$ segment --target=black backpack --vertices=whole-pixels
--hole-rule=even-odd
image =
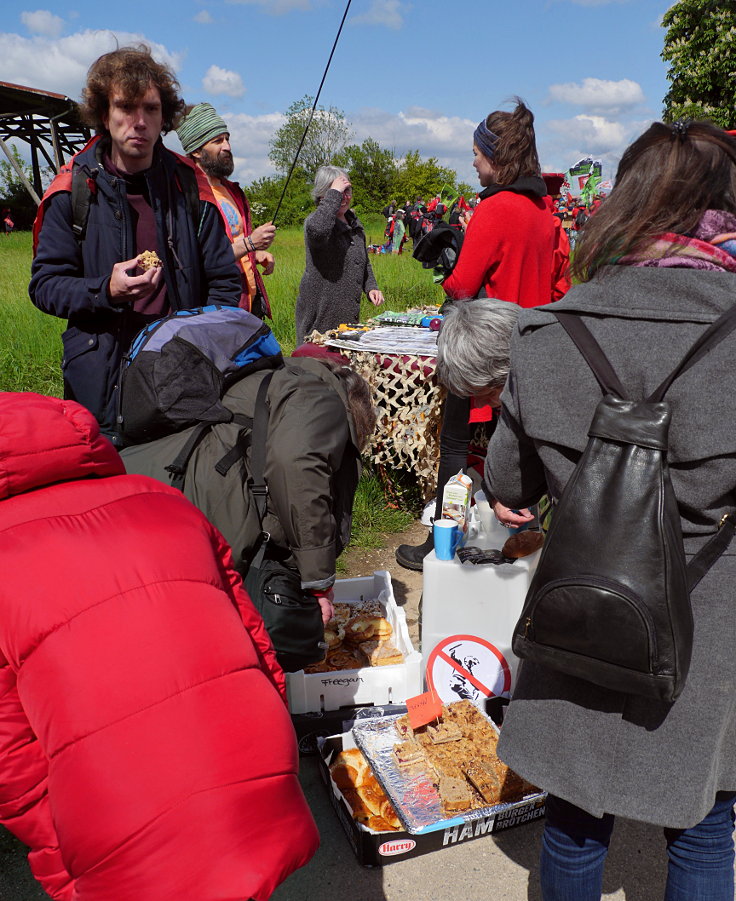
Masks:
[[[517,656],[613,690],[673,702],[681,692],[689,669],[693,631],[690,592],[727,547],[736,531],[736,519],[728,513],[715,536],[686,564],[677,503],[670,479],[667,454],[671,407],[662,399],[673,381],[736,327],[736,307],[711,325],[657,390],[644,400],[626,400],[626,392],[607,358],[578,315],[568,312],[554,313],[588,362],[604,392],[588,431],[589,440],[553,514],[551,526],[513,638],[512,648]]]
[[[238,307],[213,304],[204,307],[178,311],[150,324],[139,333],[123,361],[118,400],[118,423],[125,442],[146,442],[200,423],[230,422],[234,416],[221,402],[222,396],[234,382],[255,371],[278,368],[283,362],[280,346],[268,326],[254,315]]]

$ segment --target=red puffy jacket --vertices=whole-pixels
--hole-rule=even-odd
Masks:
[[[298,750],[284,699],[284,681],[262,621],[241,586],[222,538],[180,493],[148,478],[124,475],[123,463],[90,414],[76,403],[30,394],[0,394],[0,704],[0,821],[32,849],[29,858],[34,873],[53,897],[81,901],[235,901],[267,899],[282,880],[310,859],[318,844],[316,828],[297,780]]]

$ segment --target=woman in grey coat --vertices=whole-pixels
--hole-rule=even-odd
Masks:
[[[305,241],[306,267],[301,281],[296,307],[296,327],[297,345],[301,344],[314,329],[321,332],[336,328],[342,323],[353,323],[359,321],[361,296],[364,292],[375,306],[382,305],[384,299],[375,279],[368,257],[363,226],[351,208],[352,186],[344,170],[331,166],[322,166],[317,171],[312,195],[318,208],[305,221]]]
[[[535,503],[545,491],[558,499],[586,443],[588,426],[602,393],[591,371],[549,309],[577,311],[605,352],[632,397],[648,396],[676,365],[705,328],[736,301],[736,142],[721,130],[702,123],[667,125],[655,124],[626,151],[620,163],[615,189],[586,227],[573,263],[580,283],[553,307],[522,311],[512,343],[511,373],[502,397],[503,411],[487,455],[486,478],[500,521],[514,525],[517,510]],[[733,804],[736,799],[736,542],[710,570],[691,594],[695,629],[692,662],[685,688],[675,703],[664,703],[614,692],[527,662],[522,665],[499,745],[500,756],[521,775],[551,792],[541,858],[541,876],[544,901],[599,901],[602,873],[615,814],[664,826],[669,858],[666,901],[733,901]],[[736,372],[733,361],[736,338],[733,334],[674,382],[667,396],[672,409],[670,463],[688,560],[717,529],[722,516],[736,508]],[[632,522],[631,542],[638,539]]]

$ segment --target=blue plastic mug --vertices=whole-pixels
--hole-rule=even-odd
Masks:
[[[434,521],[433,532],[434,546],[436,557],[441,560],[452,560],[462,540],[462,534],[456,522],[451,519],[440,519]]]

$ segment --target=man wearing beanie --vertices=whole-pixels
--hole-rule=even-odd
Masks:
[[[276,227],[269,222],[253,230],[249,203],[239,184],[227,180],[234,168],[228,127],[211,104],[201,103],[187,108],[186,114],[177,131],[183,150],[205,173],[217,201],[225,228],[231,243],[235,259],[241,268],[243,288],[240,305],[261,318],[271,315],[267,294],[258,267],[262,268],[265,275],[272,274],[274,267],[274,258],[267,250],[274,238]]]
[[[121,48],[99,57],[89,69],[81,110],[85,121],[96,129],[96,137],[62,169],[45,194],[33,229],[37,244],[29,290],[32,301],[42,311],[69,320],[63,339],[64,397],[79,402],[95,415],[103,432],[120,444],[115,395],[122,361],[139,330],[173,310],[189,309],[211,303],[237,305],[240,295],[240,277],[210,189],[191,162],[164,148],[160,137],[177,125],[183,106],[173,72],[153,59],[149,49],[143,45]],[[140,264],[151,259],[151,252],[156,252],[150,269]]]

